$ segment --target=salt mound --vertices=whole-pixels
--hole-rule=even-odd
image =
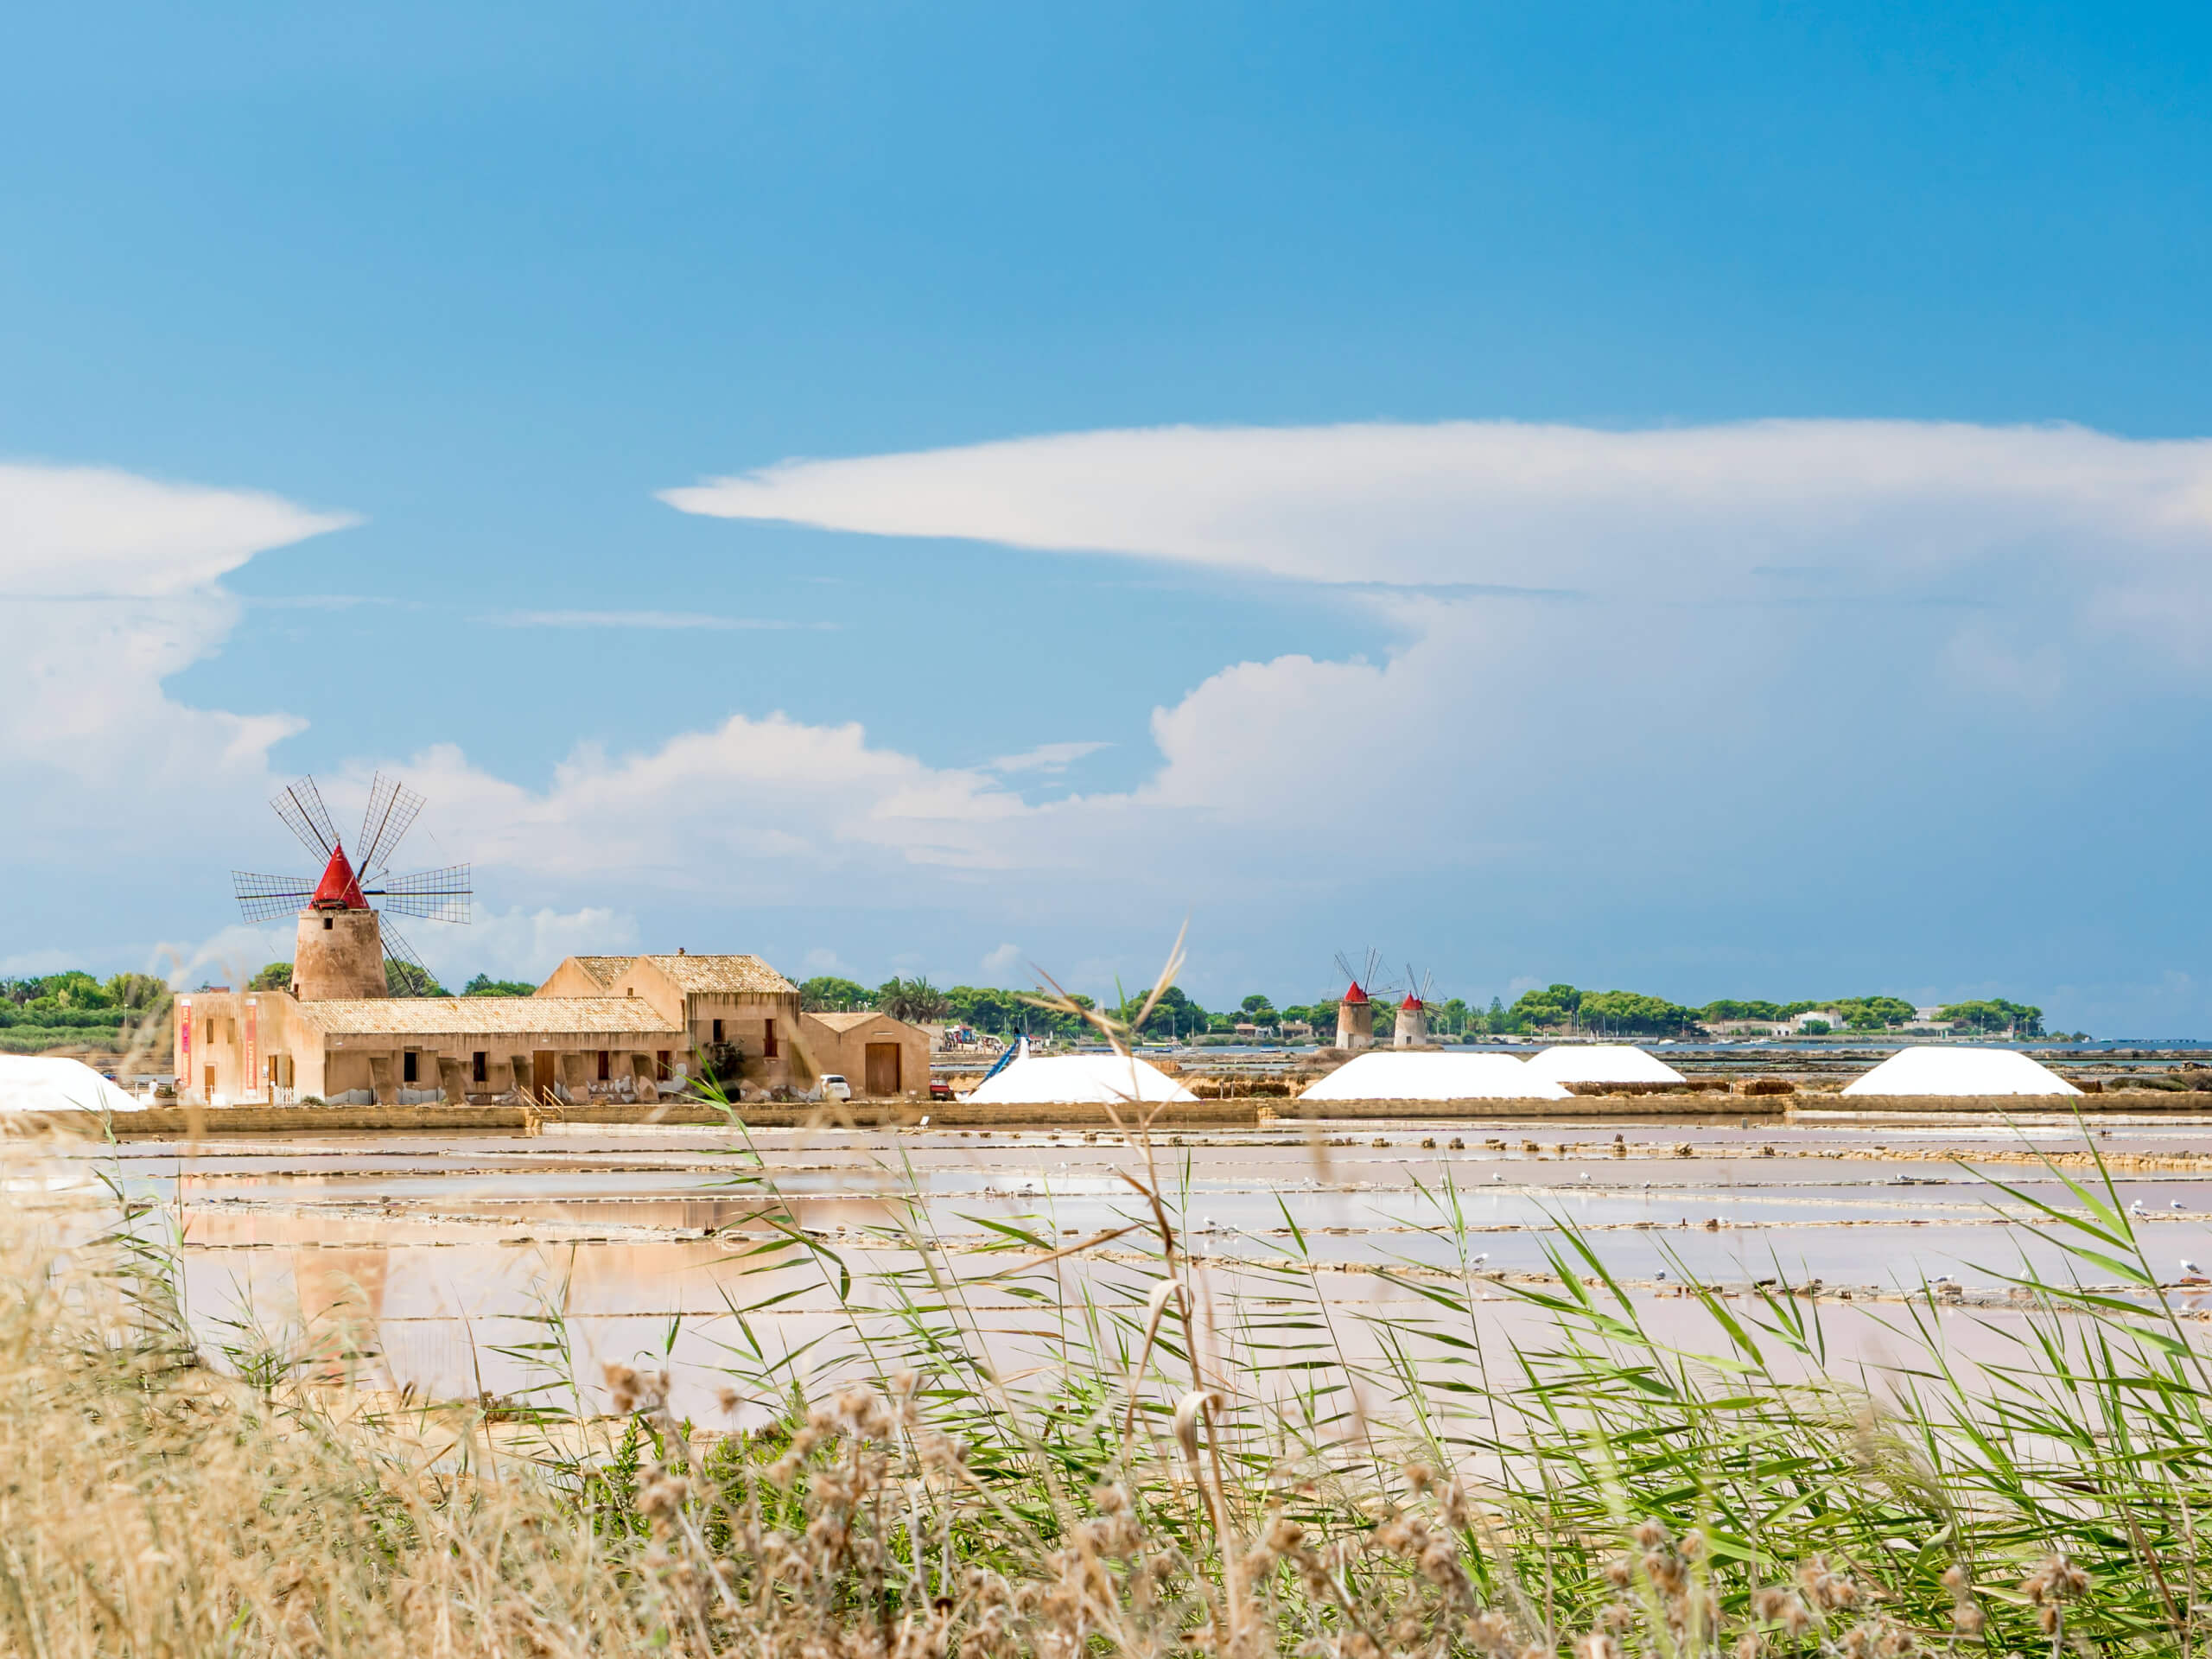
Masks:
[[[1568,1098],[1570,1092],[1551,1079],[1533,1074],[1529,1065],[1506,1055],[1372,1052],[1362,1054],[1307,1088],[1300,1098],[1310,1101],[1351,1100],[1401,1100],[1445,1101],[1478,1098]]]
[[[1646,1052],[1627,1045],[1560,1046],[1544,1050],[1524,1063],[1531,1074],[1560,1083],[1683,1083],[1684,1076]]]
[[[1109,1054],[1018,1058],[964,1096],[969,1102],[993,1104],[1124,1103],[1130,1102],[1192,1101],[1197,1096],[1146,1061]]]
[[[144,1103],[78,1060],[63,1058],[0,1056],[0,1112],[86,1110],[99,1112],[144,1110]]]
[[[1992,1048],[1918,1046],[1904,1049],[1845,1087],[1842,1094],[1875,1096],[1979,1096],[2026,1095],[2077,1096],[2083,1092],[2055,1072],[2018,1051]]]

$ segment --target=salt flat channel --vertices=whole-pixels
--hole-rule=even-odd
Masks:
[[[281,1345],[315,1350],[365,1386],[437,1398],[518,1392],[548,1379],[535,1355],[555,1312],[589,1405],[606,1359],[671,1365],[680,1408],[713,1420],[732,1350],[808,1351],[810,1364],[853,1340],[836,1286],[850,1272],[853,1301],[884,1305],[880,1275],[920,1264],[916,1239],[984,1341],[1014,1367],[1052,1364],[1057,1322],[1084,1300],[1141,1313],[1158,1270],[1156,1230],[1135,1233],[1047,1262],[1043,1254],[1150,1217],[1123,1171],[1145,1175],[1143,1159],[1125,1142],[1068,1130],[853,1132],[555,1128],[540,1136],[308,1135],[179,1144],[131,1142],[68,1155],[108,1165],[130,1194],[156,1202],[177,1231],[193,1318],[213,1345],[234,1344],[248,1322]],[[1659,1328],[1703,1320],[1675,1287],[1688,1275],[1740,1292],[1768,1278],[1815,1290],[1834,1355],[1880,1360],[1890,1324],[1940,1274],[1960,1281],[1960,1305],[1920,1311],[1983,1333],[2019,1316],[2005,1274],[2069,1272],[2055,1243],[1975,1170],[2064,1208],[2074,1201],[2033,1154],[2048,1150],[2083,1180],[2084,1132],[2070,1116],[2024,1116],[2012,1122],[1845,1121],[1809,1112],[1796,1119],[1322,1122],[1163,1134],[1151,1149],[1163,1202],[1218,1322],[1317,1301],[1348,1352],[1373,1343],[1374,1323],[1433,1313],[1414,1286],[1440,1283],[1475,1300],[1478,1340],[1526,1337],[1533,1317],[1513,1290],[1557,1283],[1553,1255],[1576,1229]],[[2092,1122],[2156,1270],[2178,1281],[2183,1261],[2212,1262],[2212,1118]],[[2212,1287],[2176,1286],[2174,1306],[2212,1316]]]

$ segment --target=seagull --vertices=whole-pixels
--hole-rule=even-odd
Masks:
[[[2177,1212],[2183,1211],[2184,1207],[2181,1200],[2177,1199],[2171,1201],[2170,1205],[2170,1210]]]
[[[1582,1182],[1588,1183],[1592,1179],[1590,1175],[1587,1172],[1582,1172],[1580,1178]]]
[[[1656,1282],[1662,1283],[1668,1282],[1669,1279],[1669,1274],[1666,1269],[1657,1270],[1656,1276]]]
[[[1494,1182],[1503,1182],[1503,1177],[1502,1172],[1494,1171],[1492,1177]]]
[[[1478,1254],[1471,1258],[1471,1265],[1478,1268],[1486,1262],[1489,1258],[1489,1252],[1483,1252]]]
[[[2185,1277],[2195,1279],[2205,1276],[2202,1268],[2191,1260],[2183,1257],[2180,1262],[2181,1270]]]
[[[2129,1213],[2133,1216],[2139,1217],[2145,1215],[2145,1206],[2139,1198],[2132,1202],[2129,1207]]]
[[[1948,1273],[1939,1273],[1934,1275],[1932,1282],[1938,1286],[1954,1285],[1959,1282]]]

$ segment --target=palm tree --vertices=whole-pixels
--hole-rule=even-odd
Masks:
[[[877,1007],[892,1017],[910,1023],[926,1023],[941,1018],[949,1007],[946,997],[921,974],[909,979],[893,978],[878,995]]]

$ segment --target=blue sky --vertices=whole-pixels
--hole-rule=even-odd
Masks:
[[[584,8],[385,7],[342,20],[284,8],[51,10],[17,23],[0,79],[9,181],[0,260],[0,580],[16,665],[0,743],[25,805],[0,833],[0,967],[247,960],[264,943],[232,928],[226,871],[288,856],[264,802],[274,779],[396,768],[432,793],[419,851],[479,863],[484,920],[414,941],[442,969],[530,973],[588,945],[758,949],[787,969],[1019,982],[1032,960],[1092,987],[1149,972],[1187,912],[1199,998],[1319,994],[1334,951],[1376,946],[1472,996],[1561,978],[1677,995],[2006,993],[2107,1033],[2212,1031],[2193,858],[2212,632],[2208,26],[2193,10],[1392,6]]]

